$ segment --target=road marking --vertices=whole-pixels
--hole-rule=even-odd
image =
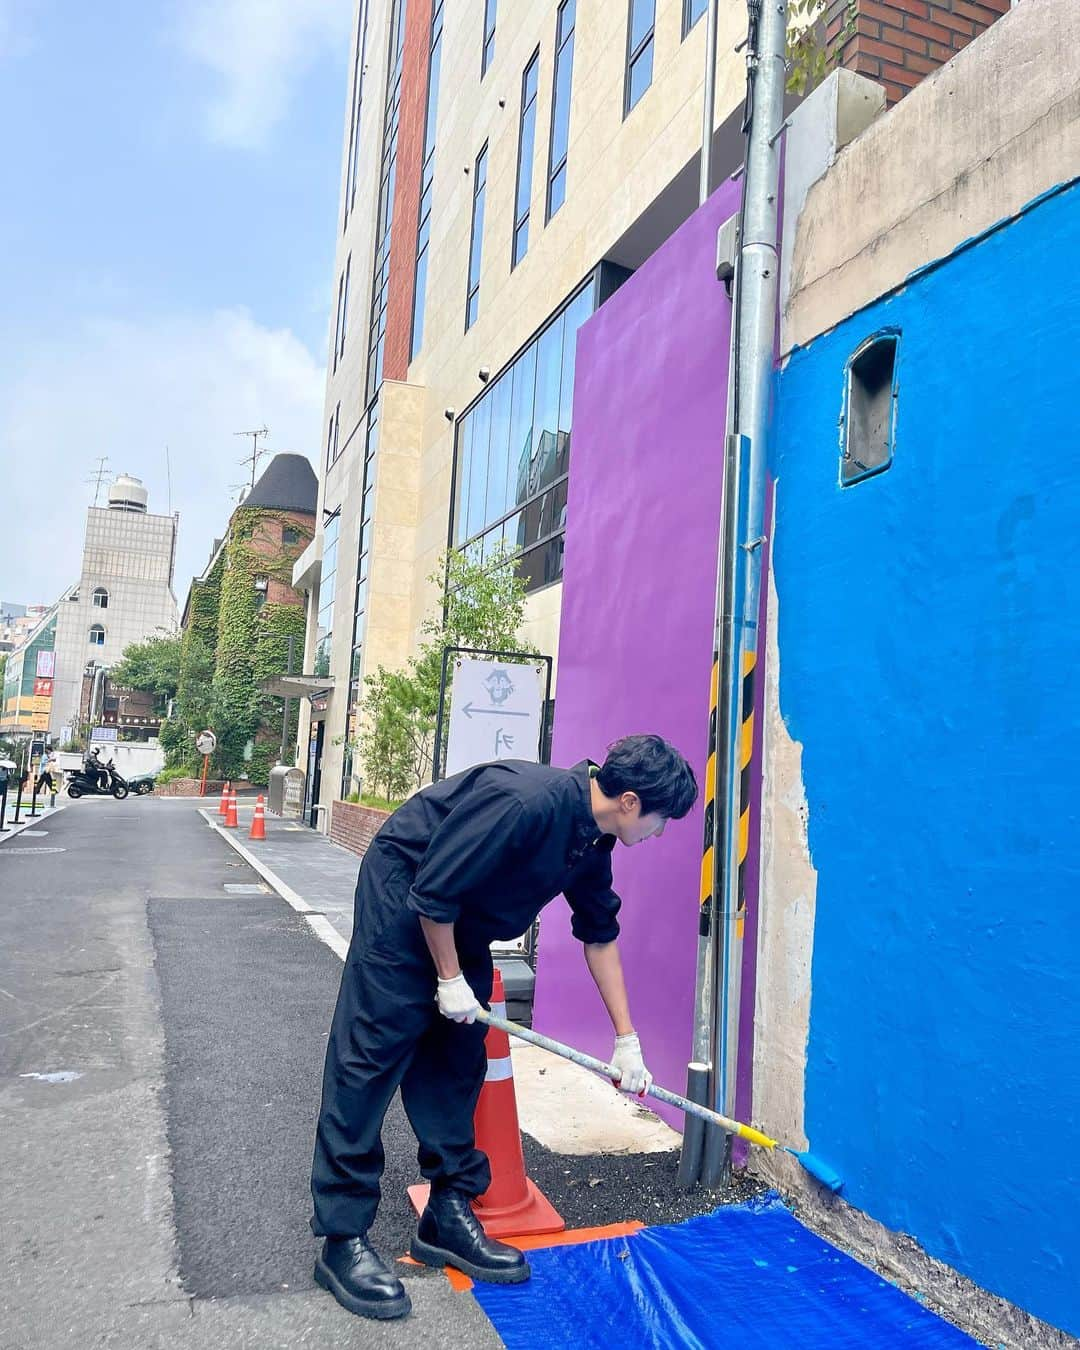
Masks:
[[[221,835],[232,848],[295,910],[302,915],[317,938],[325,944],[343,961],[346,957],[349,944],[319,910],[315,910],[231,834],[213,820],[208,810],[200,809],[199,813],[210,827]]]
[[[24,847],[7,849],[0,853],[0,858],[23,856],[30,854],[52,854],[61,853],[68,850],[62,847],[46,847],[33,846],[29,847]]]
[[[51,1072],[29,1072],[20,1074],[19,1078],[27,1078],[51,1084],[58,1084],[71,1082],[83,1077],[82,1072],[63,1070]]]
[[[46,837],[50,831],[37,829],[27,829],[22,832],[25,837]]]
[[[271,887],[261,883],[225,883],[223,888],[227,893],[241,895],[258,895],[270,893]]]

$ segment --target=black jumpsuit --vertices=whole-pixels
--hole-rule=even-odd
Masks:
[[[501,761],[472,769],[424,789],[395,812],[370,845],[361,866],[355,896],[354,927],[328,1043],[311,1183],[315,1234],[340,1237],[366,1234],[376,1214],[384,1159],[380,1135],[385,1112],[399,1084],[406,1113],[419,1142],[419,1169],[432,1186],[480,1196],[491,1182],[487,1157],[474,1146],[473,1116],[486,1068],[483,1025],[450,1022],[436,1008],[436,973],[418,917],[452,923],[463,972],[478,999],[489,1002],[492,978],[491,941],[513,939],[527,930],[545,903],[563,892],[571,906],[573,935],[586,944],[608,943],[617,937],[619,898],[612,889],[611,859],[614,837],[600,834],[591,810],[588,760],[568,770],[516,761]]]

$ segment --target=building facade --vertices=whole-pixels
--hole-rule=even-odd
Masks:
[[[697,206],[705,49],[704,0],[635,0],[634,5],[474,4],[461,0],[364,0],[358,7],[344,150],[320,485],[321,529],[294,575],[311,597],[304,672],[323,672],[327,687],[301,723],[301,760],[318,766],[324,805],[359,783],[347,753],[364,674],[405,664],[432,604],[430,577],[448,543],[483,552],[504,539],[520,550],[530,592],[524,636],[546,654],[557,655],[577,334],[582,324]],[[714,143],[718,180],[740,162],[736,107],[742,100],[744,63],[734,52],[745,20],[740,5],[721,6]]]
[[[38,613],[35,624],[21,636],[19,643],[8,652],[4,670],[2,705],[0,709],[0,733],[11,736],[40,735],[47,733],[52,704],[55,666],[55,648],[58,606],[49,608],[34,606]]]
[[[119,662],[127,645],[176,632],[179,616],[172,588],[177,525],[176,517],[148,513],[148,494],[142,482],[128,475],[120,475],[109,488],[107,507],[89,507],[79,581],[58,604],[56,627],[56,667],[48,729],[51,737],[62,738],[65,727],[71,733],[79,726],[85,675],[106,671]]]

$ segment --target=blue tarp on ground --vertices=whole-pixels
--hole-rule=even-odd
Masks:
[[[473,1292],[509,1350],[550,1350],[553,1345],[607,1350],[618,1344],[655,1350],[713,1350],[714,1346],[745,1350],[860,1350],[879,1347],[924,1347],[928,1350],[969,1350],[978,1343],[801,1225],[773,1192],[760,1200],[726,1208],[676,1226],[646,1229],[633,1236],[528,1252],[533,1274],[530,1283],[509,1287],[477,1284]]]

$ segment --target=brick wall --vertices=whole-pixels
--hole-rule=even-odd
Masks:
[[[895,104],[927,75],[941,66],[1010,8],[1010,0],[895,0],[828,0],[826,11],[826,40],[837,59],[835,63],[880,83],[885,89],[889,105]]]
[[[330,839],[362,857],[377,832],[388,818],[389,812],[335,799],[331,807]]]

